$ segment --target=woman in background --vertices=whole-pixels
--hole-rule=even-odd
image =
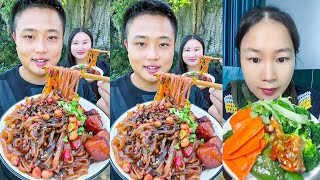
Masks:
[[[183,74],[190,71],[195,71],[199,72],[201,67],[198,65],[199,61],[199,58],[203,56],[205,51],[205,45],[203,40],[200,36],[196,35],[186,35],[181,42],[178,59],[178,66],[176,70],[175,71],[176,74]],[[208,72],[208,74],[212,75],[215,79],[215,83],[222,83],[222,78],[221,71],[213,67],[209,67]],[[205,88],[201,90],[210,107],[212,104],[210,97],[209,88]]]
[[[75,65],[81,64],[85,64],[86,60],[85,59],[90,49],[93,48],[93,37],[90,31],[87,29],[83,27],[79,27],[72,30],[69,36],[67,50],[67,61],[66,61],[64,66],[67,67],[71,67]],[[97,67],[98,67],[103,70],[103,76],[110,76],[110,68],[109,63],[105,60],[97,60]],[[100,95],[98,92],[97,80],[89,83],[92,89],[95,93],[97,97],[97,99],[100,99]]]

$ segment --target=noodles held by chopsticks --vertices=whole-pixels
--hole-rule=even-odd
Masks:
[[[42,93],[43,95],[47,95],[54,91],[60,91],[62,96],[70,100],[74,98],[77,91],[81,72],[79,71],[73,70],[66,68],[55,66],[50,66],[45,68],[45,69],[47,76],[47,83]]]
[[[193,84],[192,79],[190,78],[177,75],[168,73],[163,73],[159,75],[158,80],[158,91],[156,96],[155,97],[155,102],[160,101],[165,98],[172,98],[172,102],[173,102],[182,107],[186,104],[189,98],[190,93],[190,89]]]

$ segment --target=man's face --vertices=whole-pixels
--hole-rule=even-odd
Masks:
[[[45,72],[42,68],[49,65],[57,65],[61,56],[61,54],[63,43],[63,25],[61,20],[57,12],[53,10],[46,8],[30,8],[23,11],[20,15],[16,17],[16,30],[13,36],[16,46],[17,53],[22,64],[21,70],[23,71],[23,75],[29,77],[41,77],[45,75]]]
[[[172,66],[174,53],[174,44],[175,42],[174,29],[171,24],[169,19],[166,17],[158,15],[140,15],[133,19],[134,20],[127,25],[127,38],[124,43],[128,51],[128,55],[131,66],[134,72],[132,78],[133,83],[139,87],[143,87],[145,83],[146,84],[153,84],[157,82],[157,78],[153,75],[156,73],[163,72],[168,72]]]

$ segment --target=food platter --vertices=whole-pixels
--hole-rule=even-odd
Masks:
[[[222,138],[222,128],[220,124],[210,115],[205,111],[195,105],[191,105],[191,110],[194,114],[194,115],[198,117],[205,116],[209,117],[211,122],[212,122],[215,133],[221,140]],[[115,155],[112,148],[110,148],[110,152],[111,164],[119,176],[123,179],[131,179],[129,174],[124,172],[120,166],[116,163],[115,159]],[[212,169],[208,169],[202,172],[201,171],[200,179],[202,180],[213,179],[217,176],[218,176],[222,169],[222,165]],[[110,135],[110,147],[112,147],[111,144],[112,141],[117,134],[117,130],[116,126],[122,121],[126,118],[128,112],[136,110],[137,107],[133,107],[119,117],[112,126],[111,128]],[[142,105],[146,105],[152,102],[147,102],[142,104]]]
[[[0,149],[0,158],[2,163],[2,167],[7,169],[4,171],[12,173],[9,175],[13,175],[16,177],[20,179],[36,179],[31,176],[27,174],[20,171],[17,166],[12,165],[11,163],[4,155],[3,149],[1,144],[0,143],[1,148]],[[105,170],[109,164],[110,157],[109,159],[99,162],[95,162],[89,166],[88,173],[88,174],[80,176],[78,179],[92,179],[97,176],[103,171]],[[110,121],[106,114],[96,106],[87,100],[83,98],[80,97],[80,99],[79,104],[86,110],[95,109],[100,114],[103,125],[102,128],[107,130],[110,131]],[[21,100],[10,108],[1,118],[0,125],[0,133],[5,127],[5,123],[4,118],[14,111],[16,105],[20,104],[25,102],[25,100]],[[35,95],[31,97],[29,98],[35,98],[39,96],[40,95]],[[50,178],[53,179],[55,178]]]
[[[316,168],[309,172],[306,172],[302,174],[303,178],[306,180],[316,179],[316,176],[319,175],[320,169],[320,163]],[[238,179],[236,175],[232,171],[225,162],[224,160],[223,162],[223,167],[226,172],[233,178],[231,179]],[[234,114],[227,120],[223,126],[223,134],[227,133],[230,130],[232,130],[231,126],[229,122],[232,116],[236,115]],[[246,178],[248,180],[254,180],[258,178],[254,177],[250,172]],[[312,118],[311,118],[313,122],[318,123],[319,123],[315,117],[311,114]],[[222,147],[223,149],[223,146]]]

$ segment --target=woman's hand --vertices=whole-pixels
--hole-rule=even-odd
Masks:
[[[98,91],[101,97],[98,101],[97,104],[98,107],[102,110],[109,116],[110,114],[110,83],[99,81],[98,81],[97,85],[99,86]]]
[[[210,99],[213,104],[209,109],[208,111],[209,113],[210,114],[222,124],[222,116],[223,112],[222,108],[223,106],[222,102],[223,97],[222,94],[222,90],[221,90],[210,88],[209,91],[210,95]]]

